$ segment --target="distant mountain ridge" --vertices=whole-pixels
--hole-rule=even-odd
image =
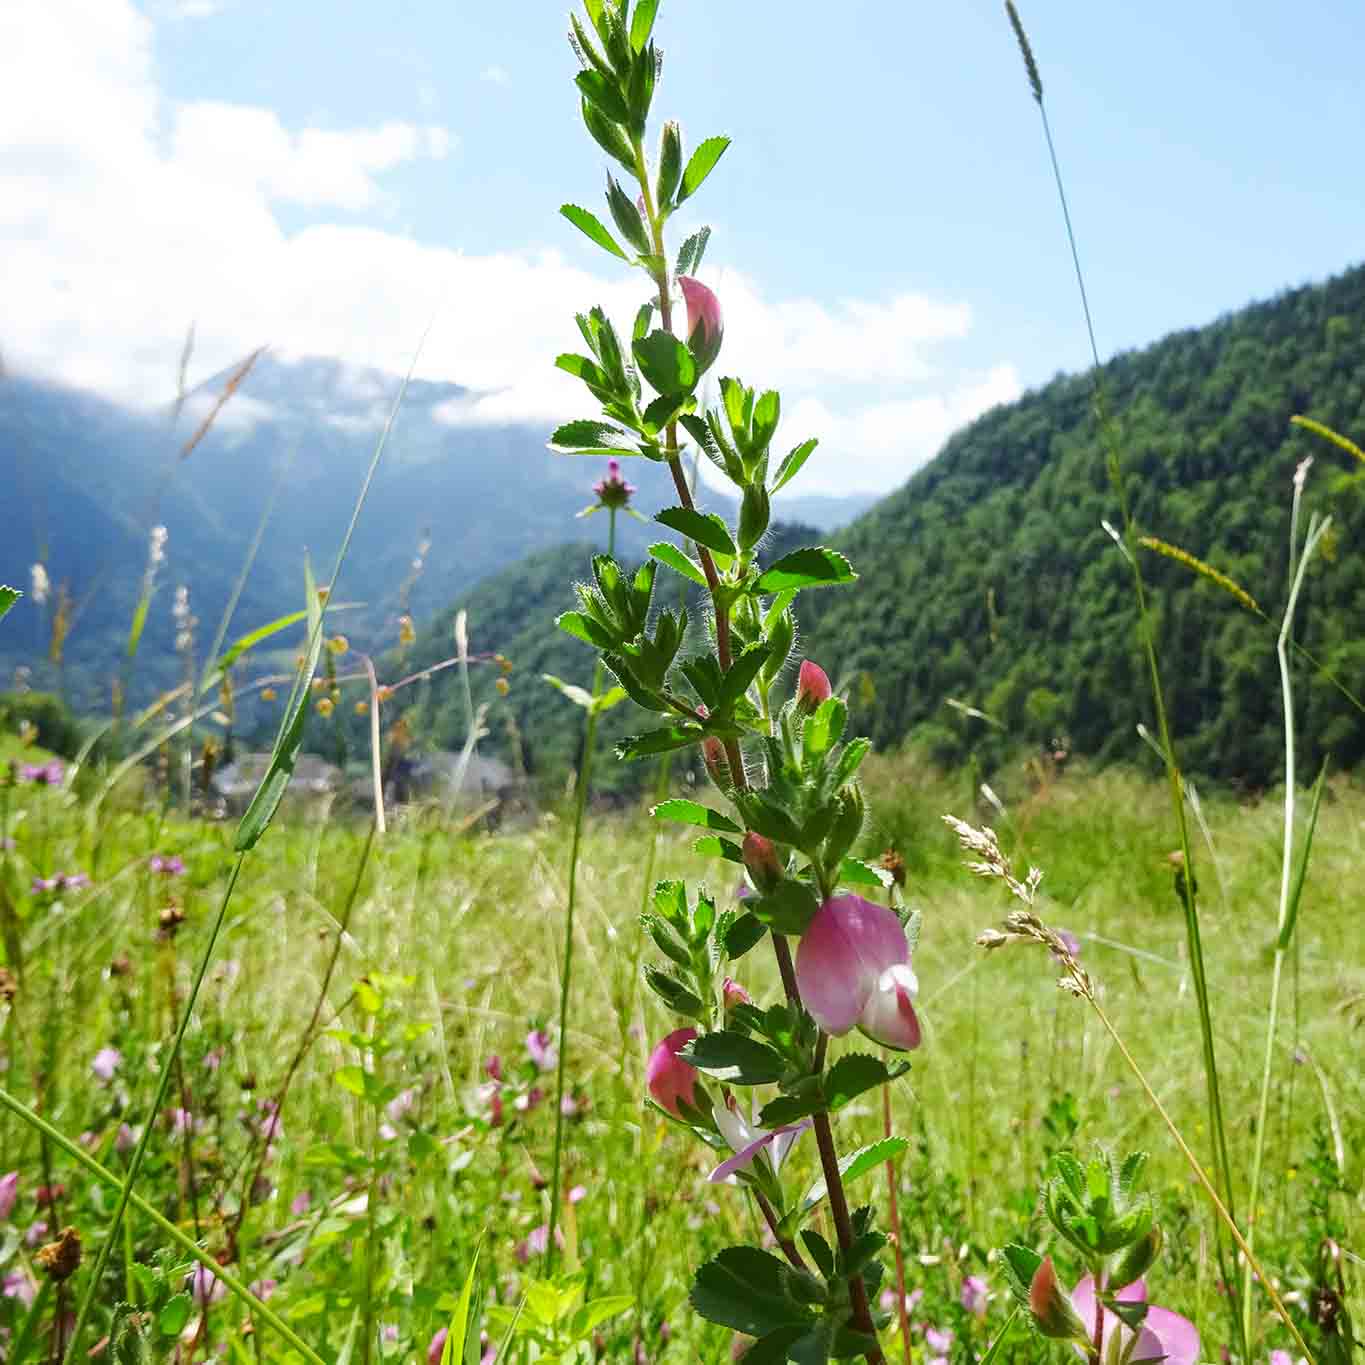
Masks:
[[[173,428],[167,418],[138,413],[84,392],[8,374],[0,383],[0,464],[8,473],[6,533],[0,544],[0,579],[27,588],[32,563],[42,560],[56,590],[65,583],[80,610],[66,648],[67,686],[81,707],[107,706],[109,681],[118,669],[141,581],[150,525],[165,523],[170,538],[134,681],[142,700],[175,680],[169,588],[188,582],[203,649],[222,612],[264,512],[274,504],[230,634],[241,633],[300,605],[305,551],[321,579],[328,574],[369,460],[400,383],[394,376],[320,359],[287,361],[262,355],[203,441],[182,461],[179,453],[223,386],[225,373],[198,387]],[[411,585],[406,607],[419,621],[489,574],[570,536],[605,462],[554,458],[545,451],[546,429],[532,425],[472,426],[450,420],[470,394],[458,385],[414,380],[409,386],[356,533],[337,595],[367,605],[337,625],[376,652],[395,641],[401,590],[423,539],[431,540],[422,572]],[[31,666],[43,677],[50,618],[27,597],[11,615],[0,641],[0,669]],[[635,459],[629,469],[647,507],[663,506],[672,494],[666,469]],[[846,522],[873,499],[796,499],[822,525]],[[648,543],[650,530],[625,517],[621,543],[634,553]]]

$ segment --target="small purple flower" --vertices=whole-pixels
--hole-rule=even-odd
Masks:
[[[194,1128],[194,1120],[191,1112],[177,1106],[170,1111],[171,1133],[173,1137],[182,1137],[193,1132]]]
[[[440,1327],[432,1338],[427,1349],[426,1358],[429,1365],[440,1365],[441,1360],[448,1334],[448,1328]]]
[[[627,506],[632,495],[638,490],[621,476],[621,469],[619,460],[613,458],[608,461],[608,473],[592,487],[599,500],[599,505],[611,510],[620,510]]]
[[[46,786],[59,786],[64,778],[65,771],[62,763],[54,759],[45,764],[37,765],[24,765],[20,772],[21,781]]]
[[[252,1293],[263,1302],[267,1301],[274,1295],[279,1283],[273,1278],[265,1278],[256,1281],[249,1286]]]
[[[980,1318],[984,1317],[987,1310],[988,1286],[984,1278],[969,1274],[963,1281],[960,1296],[961,1305],[968,1313]]]
[[[9,1218],[16,1203],[19,1179],[19,1174],[16,1169],[0,1177],[0,1220]]]
[[[48,893],[55,891],[61,886],[61,877],[44,878],[35,876],[32,881],[31,888],[31,894],[36,895]]]
[[[492,1054],[486,1059],[483,1069],[490,1079],[496,1082],[503,1080],[503,1071],[501,1059],[498,1054]]]
[[[24,1236],[25,1245],[32,1249],[41,1245],[47,1239],[49,1230],[47,1222],[43,1220],[35,1220],[26,1230]]]
[[[1057,934],[1065,947],[1072,957],[1078,957],[1081,951],[1081,940],[1072,932],[1065,929],[1058,929]],[[1061,960],[1060,955],[1053,951],[1053,956]]]
[[[417,1088],[409,1088],[402,1091],[384,1107],[386,1115],[391,1123],[398,1124],[412,1112],[416,1106],[418,1093]]]
[[[126,1122],[121,1123],[115,1138],[114,1149],[118,1154],[125,1154],[133,1149],[135,1142],[134,1132]]]
[[[954,1339],[954,1334],[951,1328],[940,1329],[929,1325],[925,1332],[926,1345],[933,1351],[940,1354],[946,1353],[951,1346]]]
[[[568,1193],[568,1201],[571,1205],[575,1205],[580,1202],[586,1197],[588,1192],[586,1187],[580,1184],[571,1188]]]
[[[112,1081],[115,1073],[122,1060],[122,1054],[116,1049],[106,1045],[97,1052],[91,1064],[91,1070],[98,1079],[106,1083]]]
[[[169,855],[153,854],[149,859],[148,867],[151,872],[168,877],[174,877],[184,875],[186,869],[183,861],[178,855]]]
[[[302,1216],[310,1211],[311,1203],[311,1192],[304,1190],[297,1194],[291,1202],[291,1213],[296,1216]]]
[[[534,1029],[528,1033],[526,1040],[526,1048],[531,1059],[540,1070],[545,1071],[553,1068],[557,1060],[557,1051],[552,1045],[548,1034],[540,1029]]]
[[[36,1292],[34,1283],[21,1269],[5,1274],[0,1292],[4,1297],[17,1299],[26,1309],[32,1305]]]
[[[199,1306],[206,1307],[222,1300],[226,1296],[227,1288],[212,1270],[202,1264],[198,1264],[187,1278],[192,1297]]]

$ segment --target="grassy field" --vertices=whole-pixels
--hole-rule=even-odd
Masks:
[[[162,1113],[148,1115],[157,1073],[230,870],[232,827],[84,803],[77,791],[23,783],[4,789],[3,933],[14,987],[3,1034],[5,1089],[117,1173],[143,1124],[155,1125],[140,1193],[263,1298],[324,1360],[423,1360],[480,1250],[476,1315],[496,1346],[542,1259],[553,1129],[551,1070],[568,847],[567,813],[501,832],[462,829],[439,809],[405,811],[366,854],[368,828],[296,811],[246,861]],[[1146,1147],[1168,1241],[1151,1293],[1199,1323],[1208,1360],[1230,1336],[1207,1201],[1089,1007],[1055,989],[1056,963],[1031,945],[984,954],[973,940],[1009,908],[1002,889],[965,873],[943,812],[994,824],[1011,854],[1044,870],[1042,915],[1077,935],[1112,1019],[1202,1160],[1209,1161],[1198,1034],[1168,850],[1172,842],[1163,788],[1136,775],[1079,773],[1000,784],[1007,815],[975,808],[966,778],[939,778],[907,760],[870,764],[868,854],[893,846],[907,862],[906,898],[925,912],[917,968],[926,1041],[890,1097],[896,1131],[913,1139],[896,1169],[915,1362],[977,1360],[1011,1309],[993,1248],[1039,1237],[1035,1192],[1050,1150]],[[638,983],[653,954],[636,927],[650,829],[643,816],[592,820],[581,865],[578,973],[569,1039],[568,1210],[563,1261],[607,1316],[586,1334],[582,1359],[728,1361],[730,1335],[699,1321],[685,1303],[692,1272],[704,1256],[761,1226],[743,1190],[706,1183],[706,1152],[642,1104],[644,1058],[668,1024]],[[1324,1239],[1338,1242],[1355,1320],[1363,1320],[1365,939],[1355,881],[1365,823],[1365,794],[1340,778],[1323,806],[1277,1045],[1259,1249],[1307,1331]],[[1264,1038],[1283,811],[1273,798],[1252,807],[1214,798],[1205,807],[1215,858],[1202,860],[1200,899],[1236,1185],[1247,1188]],[[0,1119],[0,1172],[18,1172],[4,1232],[0,1317],[16,1359],[53,1359],[53,1327],[78,1299],[117,1194],[9,1112]],[[111,1335],[106,1359],[303,1359],[210,1279],[139,1210],[105,1270],[88,1341]],[[659,831],[657,875],[706,875],[722,899],[736,892],[731,868],[702,862],[672,827]],[[67,1225],[80,1230],[86,1261],[65,1283],[40,1268],[39,1248]],[[882,1103],[875,1090],[838,1117],[841,1151],[883,1135]],[[739,962],[741,981],[760,1002],[779,990],[765,953]],[[1261,1297],[1256,1305],[1257,1360],[1290,1343]],[[1065,1358],[1020,1326],[997,1360]],[[813,1146],[797,1144],[787,1168],[797,1188],[818,1174]],[[34,880],[80,872],[91,885],[42,890]],[[886,1209],[884,1172],[854,1191]],[[963,1289],[969,1275],[986,1280],[987,1302]],[[905,1358],[893,1329],[888,1358]]]

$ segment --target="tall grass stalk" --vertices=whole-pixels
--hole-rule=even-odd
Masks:
[[[568,1016],[571,997],[575,918],[578,884],[578,866],[591,779],[602,685],[605,669],[599,657],[594,667],[593,687],[584,730],[583,752],[575,784],[574,822],[570,854],[565,930],[560,983],[555,1101],[555,1125],[552,1166],[551,1199],[545,1260],[547,1278],[553,1271],[557,1252],[556,1237],[562,1201],[562,1170],[565,1084],[568,1050]],[[608,557],[614,556],[617,508],[609,506]]]
[[[1063,217],[1090,347],[1096,417],[1106,450],[1109,479],[1120,507],[1122,522],[1120,548],[1129,565],[1158,731],[1184,872],[1179,885],[1185,918],[1187,947],[1198,1012],[1215,1177],[1223,1206],[1235,1228],[1235,1206],[1207,980],[1196,895],[1194,869],[1182,780],[1174,751],[1146,584],[1135,548],[1136,529],[1122,469],[1120,444],[1114,419],[1109,412],[1101,362],[1075,234],[1037,66],[1029,42],[1013,0],[1006,0],[1007,13],[1023,57],[1033,97],[1038,108]],[[1216,1243],[1224,1280],[1229,1286],[1229,1306],[1244,1358],[1248,1349],[1234,1281],[1225,1260],[1221,1234]]]
[[[1329,519],[1311,519],[1303,550],[1296,563],[1298,521],[1306,464],[1295,475],[1291,516],[1289,562],[1292,584],[1284,612],[1277,647],[1284,719],[1285,765],[1284,821],[1281,873],[1274,956],[1246,1224],[1247,1245],[1254,1247],[1265,1149],[1273,1055],[1278,1028],[1282,977],[1299,894],[1303,877],[1293,878],[1296,781],[1295,732],[1289,652],[1295,612],[1308,564],[1331,523]],[[1249,1261],[1243,1272],[1243,1339],[1250,1340],[1252,1308],[1252,1279]]]
[[[294,735],[287,712],[271,767],[243,821],[238,837],[239,853],[235,859],[168,1056],[161,1066],[155,1096],[136,1148],[109,1228],[97,1254],[63,1360],[65,1365],[73,1365],[78,1357],[82,1333],[144,1159],[174,1069],[244,861],[273,818],[278,802],[260,807],[259,824],[250,838],[244,832],[277,768],[284,768],[286,781],[302,738],[301,726]],[[373,453],[334,564],[329,587],[338,581],[354,531],[425,341],[425,332],[392,406]],[[305,701],[325,625],[326,602],[318,603],[307,654],[312,666],[300,670],[295,683],[301,705]],[[193,442],[182,453],[182,459],[192,448]]]

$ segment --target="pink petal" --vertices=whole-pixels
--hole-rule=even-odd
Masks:
[[[801,1133],[813,1125],[809,1119],[800,1123],[786,1126],[765,1134],[743,1148],[713,1170],[708,1178],[709,1183],[722,1183],[736,1172],[747,1167],[762,1150],[784,1135]]]
[[[1194,1325],[1182,1316],[1164,1308],[1153,1306],[1149,1310],[1144,1323],[1144,1334],[1151,1333],[1157,1337],[1165,1354],[1165,1365],[1196,1365],[1200,1352],[1200,1336]]]
[[[651,1052],[646,1069],[646,1081],[651,1096],[660,1106],[676,1117],[681,1117],[680,1101],[693,1105],[697,1071],[676,1055],[683,1047],[697,1037],[696,1030],[690,1027],[676,1030],[665,1037]]]
[[[908,961],[909,953],[904,933],[893,911],[853,895],[844,895],[827,900],[813,918],[799,944],[796,962],[796,976],[802,999],[816,1021],[830,1034],[841,1035],[852,1030],[886,968]]]
[[[921,1029],[914,1007],[914,998],[917,991],[917,981],[909,965],[901,963],[892,966],[882,973],[859,1018],[859,1027],[869,1037],[885,1046],[900,1050],[910,1050],[918,1047],[921,1040]]]

